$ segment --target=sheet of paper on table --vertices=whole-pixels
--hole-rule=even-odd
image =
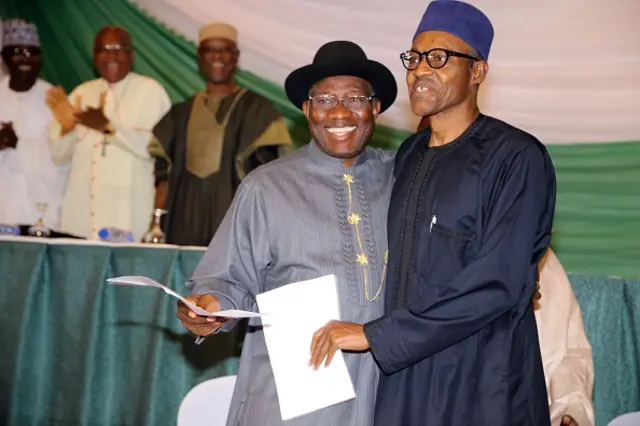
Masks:
[[[342,352],[338,351],[329,367],[322,367],[315,371],[308,365],[313,334],[331,320],[340,320],[336,280],[334,274],[315,279],[291,284],[257,295],[256,299],[260,312],[267,312],[271,314],[263,318],[265,340],[275,380],[282,420],[288,420],[341,402],[355,398],[354,388],[346,366]]]
[[[228,310],[211,313],[197,306],[183,297],[173,290],[147,277],[141,276],[122,276],[108,279],[106,280],[112,284],[122,285],[143,286],[155,287],[162,290],[166,293],[180,300],[198,315],[214,317],[241,318],[250,318],[263,316],[264,314],[239,310]]]

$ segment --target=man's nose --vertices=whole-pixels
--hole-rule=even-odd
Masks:
[[[330,115],[333,117],[347,117],[351,115],[351,111],[346,107],[345,102],[344,100],[338,99],[337,105],[330,111]]]

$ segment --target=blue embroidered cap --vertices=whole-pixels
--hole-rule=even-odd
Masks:
[[[494,35],[494,29],[489,19],[484,13],[474,6],[463,1],[453,0],[436,0],[430,2],[419,24],[414,37],[423,32],[430,31],[443,31],[451,34],[461,39],[476,50],[484,61],[488,59],[491,46]]]
[[[4,31],[3,44],[5,46],[29,46],[40,47],[40,42],[36,26],[21,19],[11,19],[3,22]]]

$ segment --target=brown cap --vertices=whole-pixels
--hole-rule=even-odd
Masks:
[[[205,40],[213,38],[221,38],[228,39],[237,45],[237,30],[232,26],[228,24],[224,23],[211,23],[204,26],[200,29],[198,36],[199,43],[201,43]]]

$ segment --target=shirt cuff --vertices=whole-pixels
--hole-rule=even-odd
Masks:
[[[386,317],[381,317],[363,325],[363,331],[369,345],[371,353],[382,371],[387,374],[391,373],[392,368],[387,362],[389,356],[384,337],[384,330],[385,324],[390,320]]]
[[[223,311],[237,309],[237,305],[233,301],[233,300],[224,294],[217,292],[209,292],[218,298],[220,305],[220,310]],[[239,319],[231,319],[226,322],[213,333],[211,334],[216,334],[220,332],[228,332],[232,330],[236,325]]]

